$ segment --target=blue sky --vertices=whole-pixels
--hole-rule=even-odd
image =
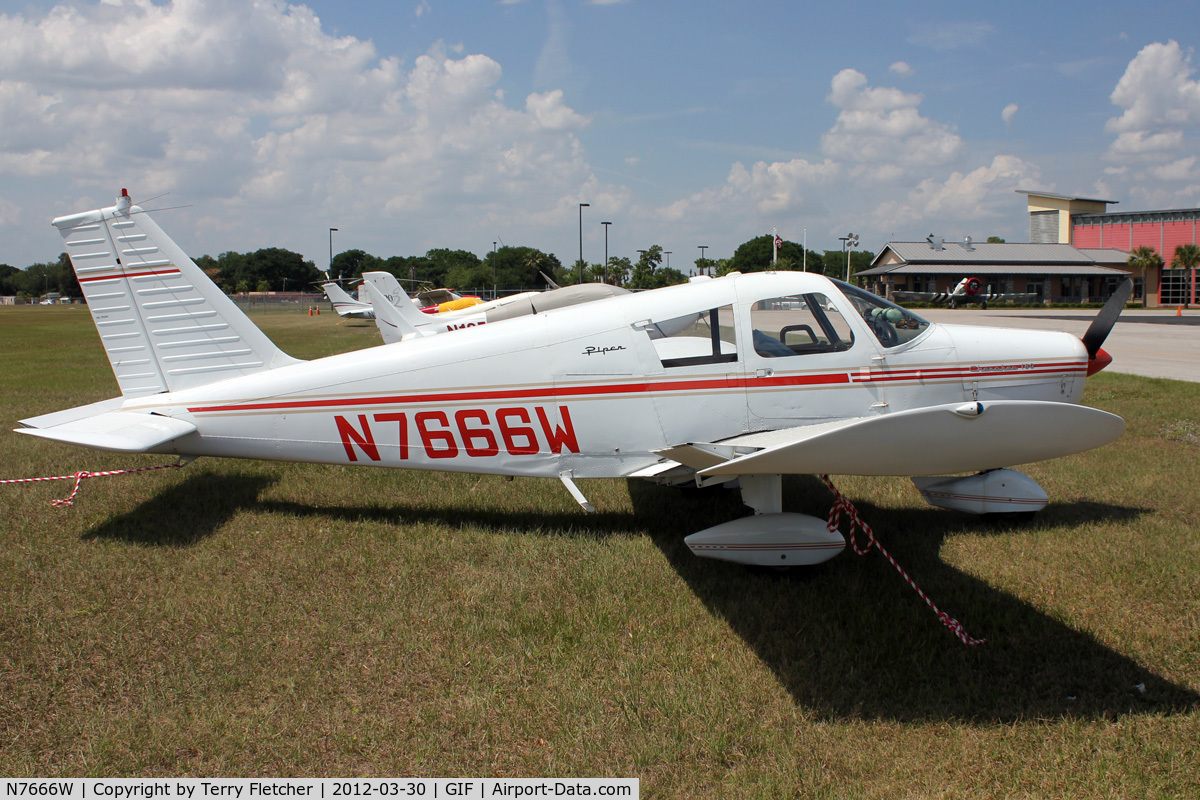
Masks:
[[[372,2],[321,0],[302,5],[236,0],[0,2],[0,264],[53,260],[62,248],[48,218],[106,204],[123,185],[149,208],[186,205],[155,216],[194,255],[283,245],[323,264],[333,226],[335,250],[357,247],[382,256],[416,254],[439,245],[487,253],[493,241],[538,247],[571,264],[579,252],[579,203],[584,201],[584,256],[593,263],[603,259],[603,221],[611,221],[609,253],[627,256],[656,243],[673,252],[672,265],[686,269],[705,243],[710,257],[727,257],[741,241],[772,230],[817,250],[839,248],[838,237],[854,230],[868,249],[928,235],[1029,238],[1021,187],[1121,201],[1114,211],[1200,206],[1200,82],[1196,73],[1200,7],[1196,2],[1118,4],[1019,2],[1001,4],[844,2],[840,4],[528,1],[522,2]]]

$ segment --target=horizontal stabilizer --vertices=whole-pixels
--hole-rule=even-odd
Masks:
[[[67,409],[18,421],[23,427],[32,428],[48,428],[114,411],[120,411],[125,399],[119,396],[113,398],[82,406]]]
[[[196,426],[189,422],[164,416],[124,411],[113,411],[76,419],[46,428],[30,427],[16,429],[17,432],[52,440],[97,449],[120,452],[149,452],[162,445],[196,431]],[[26,423],[38,421],[27,419]]]
[[[934,406],[879,416],[815,424],[727,440],[721,444],[740,446],[757,443],[763,449],[701,470],[700,476],[770,474],[933,475],[984,470],[1056,458],[1101,446],[1118,438],[1126,425],[1120,417],[1088,407],[1045,401],[995,401]]]

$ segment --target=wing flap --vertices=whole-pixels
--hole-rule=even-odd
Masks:
[[[823,423],[770,432],[772,443],[753,453],[702,469],[699,475],[801,474],[892,475],[934,475],[985,470],[1050,459],[1088,450],[1111,442],[1122,434],[1126,423],[1118,416],[1088,407],[1044,401],[997,401],[986,403],[951,404],[910,410],[881,416]],[[723,443],[748,444],[749,436]]]
[[[120,411],[112,411],[88,417],[79,418],[49,427],[35,427],[19,428],[15,431],[55,441],[97,449],[119,452],[149,452],[158,447],[197,430],[195,425],[187,421],[151,414]]]

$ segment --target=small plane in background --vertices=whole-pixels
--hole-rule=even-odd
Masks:
[[[341,316],[348,318],[373,319],[375,314],[370,303],[362,302],[353,298],[335,282],[331,281],[321,285],[334,310]]]
[[[418,308],[423,313],[433,315],[467,310],[484,303],[480,298],[472,296],[462,296],[447,288],[424,290],[418,294],[415,302],[406,293],[402,293],[406,303],[419,302]],[[322,288],[334,309],[340,316],[350,318],[374,319],[375,315],[372,304],[361,299],[361,285],[359,299],[355,299],[333,280],[322,284]],[[399,305],[400,294],[389,292],[388,296],[393,305]],[[394,279],[396,290],[400,290],[399,282]]]
[[[375,320],[385,343],[392,343],[416,336],[425,336],[472,327],[627,293],[626,289],[604,284],[585,284],[541,292],[524,292],[456,310],[445,311],[434,315],[421,314],[390,272],[369,272],[363,274],[364,281],[363,288],[370,298]]]
[[[983,280],[977,277],[962,278],[951,292],[927,292],[893,291],[892,296],[899,302],[919,302],[946,303],[948,308],[953,309],[960,304],[980,303],[985,310],[989,302],[1001,301],[1024,302],[1033,302],[1038,296],[1034,293],[1000,293],[992,292],[989,285],[986,289]]]
[[[575,481],[581,478],[643,478],[667,485],[736,486],[753,515],[715,525],[685,538],[695,554],[747,564],[789,566],[822,562],[843,550],[845,538],[822,517],[782,511],[783,474],[913,475],[929,503],[976,513],[1030,513],[1049,502],[1041,487],[1009,466],[1063,456],[1102,446],[1122,434],[1121,417],[1079,404],[1087,377],[1111,361],[1101,348],[1133,288],[1126,280],[1081,339],[1064,333],[935,324],[859,288],[809,272],[771,272],[696,279],[686,284],[541,310],[532,297],[528,313],[443,335],[402,337],[402,342],[306,361],[294,359],[274,345],[123,190],[113,206],[55,218],[121,391],[119,397],[20,421],[19,433],[100,450],[435,470],[558,479],[585,510],[593,510]]]
[[[464,310],[483,303],[482,299],[476,296],[463,296],[450,289],[444,288],[435,288],[418,291],[413,298],[422,312],[428,314],[436,314]]]

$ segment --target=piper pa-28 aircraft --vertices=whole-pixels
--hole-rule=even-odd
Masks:
[[[1109,362],[1100,346],[1128,296],[1129,284],[1105,307],[1082,340],[1068,334],[933,324],[872,294],[820,275],[796,272],[733,275],[638,293],[624,294],[305,362],[282,353],[123,192],[114,206],[53,219],[63,238],[122,393],[110,400],[25,420],[18,432],[100,450],[324,463],[558,478],[585,509],[592,509],[574,482],[580,478],[641,478],[706,486],[737,481],[743,501],[756,513],[691,535],[686,541],[697,555],[775,567],[822,562],[840,552],[846,541],[821,518],[781,511],[782,474],[916,475],[924,496],[935,504],[980,513],[1035,511],[1048,502],[1044,491],[1008,466],[1058,457],[1105,445],[1123,433],[1123,419],[1079,404],[1086,377]]]

